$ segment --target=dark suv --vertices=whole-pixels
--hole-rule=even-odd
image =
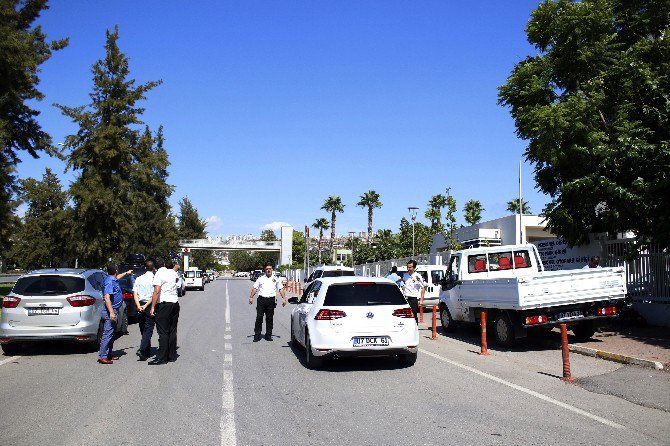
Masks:
[[[145,264],[146,260],[145,256],[141,254],[132,254],[126,257],[125,262],[119,264],[119,274],[129,270],[133,271],[132,275],[125,276],[118,281],[122,291],[124,300],[126,304],[126,308],[128,319],[134,321],[137,317],[137,310],[134,299],[133,290],[134,283],[136,278],[142,275],[146,272],[146,268]]]

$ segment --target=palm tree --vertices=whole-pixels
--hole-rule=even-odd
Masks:
[[[319,230],[318,253],[318,263],[321,264],[321,249],[322,243],[323,231],[330,228],[327,218],[317,218],[312,225],[312,227]]]
[[[481,220],[481,213],[485,210],[482,206],[480,201],[474,199],[467,201],[463,209],[464,213],[464,220],[471,225],[478,224]]]
[[[426,211],[425,216],[431,223],[431,229],[435,232],[443,232],[444,229],[441,220],[441,211],[447,204],[447,197],[441,194],[437,194],[430,199],[428,203],[429,209]]]
[[[377,192],[373,190],[369,190],[369,191],[360,196],[360,200],[356,205],[364,208],[367,207],[368,209],[368,238],[367,242],[369,246],[372,239],[372,231],[373,209],[376,208],[381,208],[382,204],[379,200],[380,196]]]
[[[331,234],[330,249],[332,253],[335,238],[336,218],[336,212],[342,213],[345,205],[342,202],[340,196],[329,196],[325,201],[321,209],[331,212]]]
[[[515,214],[519,213],[519,198],[517,198],[507,202],[507,211],[511,212]],[[522,213],[528,215],[532,213],[530,208],[526,200],[523,200],[522,209]]]

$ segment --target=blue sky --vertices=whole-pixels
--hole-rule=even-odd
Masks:
[[[367,230],[367,212],[355,205],[363,192],[373,189],[380,193],[383,208],[375,210],[374,227],[396,230],[409,205],[420,207],[420,222],[430,197],[449,188],[458,202],[460,223],[465,201],[478,198],[485,208],[484,220],[506,215],[506,202],[518,195],[518,165],[527,142],[517,139],[509,111],[497,105],[497,87],[504,83],[515,63],[536,52],[526,41],[524,28],[537,1],[494,2],[416,1],[114,1],[53,1],[37,22],[52,40],[68,36],[71,43],[42,66],[40,90],[47,96],[38,106],[42,126],[58,142],[78,130],[51,103],[78,106],[89,102],[92,63],[104,56],[105,30],[119,25],[121,50],[130,58],[131,75],[139,82],[162,79],[164,83],[149,93],[144,120],[153,130],[163,123],[171,165],[169,182],[176,187],[171,202],[174,206],[186,195],[195,204],[202,218],[208,218],[210,235],[256,233],[272,222],[286,222],[298,228],[328,214],[320,208],[327,195],[339,195],[347,207],[337,220],[337,234]],[[67,186],[74,178],[73,172],[63,173],[65,165],[55,159],[24,156],[17,172],[21,178],[41,176],[46,166],[55,169]],[[531,165],[523,164],[524,197],[537,213],[549,199],[535,190]]]

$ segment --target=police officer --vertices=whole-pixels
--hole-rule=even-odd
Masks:
[[[403,293],[414,313],[414,317],[418,325],[418,319],[419,305],[423,306],[423,302],[425,291],[425,283],[422,276],[416,270],[417,263],[414,259],[407,262],[407,273],[404,273],[403,278],[404,285],[402,287]]]
[[[123,298],[121,289],[117,280],[133,273],[131,269],[119,275],[117,264],[112,263],[107,266],[108,276],[105,277],[104,284],[104,304],[101,309],[101,317],[104,322],[103,331],[100,344],[98,359],[98,363],[105,364],[112,364],[113,360],[117,360],[121,357],[112,355],[114,340],[114,335],[119,317],[119,310],[123,302]]]
[[[281,294],[283,307],[287,303],[284,290],[281,281],[277,279],[273,273],[273,268],[271,263],[266,263],[264,267],[265,274],[260,276],[253,285],[249,299],[249,304],[252,305],[254,296],[258,290],[259,295],[257,299],[257,314],[255,323],[253,343],[261,340],[261,332],[263,317],[265,314],[266,328],[265,340],[272,341],[273,320],[274,310],[277,304],[276,302],[277,292]]]
[[[137,310],[137,317],[140,330],[141,339],[140,346],[136,353],[142,362],[149,358],[151,349],[151,340],[155,325],[155,317],[150,316],[146,308],[150,306],[154,291],[153,281],[156,270],[153,261],[150,260],[145,263],[146,268],[146,272],[135,280],[133,287],[134,298]]]

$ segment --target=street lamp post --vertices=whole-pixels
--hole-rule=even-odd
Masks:
[[[353,231],[349,231],[350,238],[351,244],[351,267],[354,268],[354,238],[355,232]]]
[[[412,257],[416,256],[415,255],[415,230],[414,226],[416,219],[418,208],[419,207],[409,206],[408,209],[411,218],[412,224]]]

